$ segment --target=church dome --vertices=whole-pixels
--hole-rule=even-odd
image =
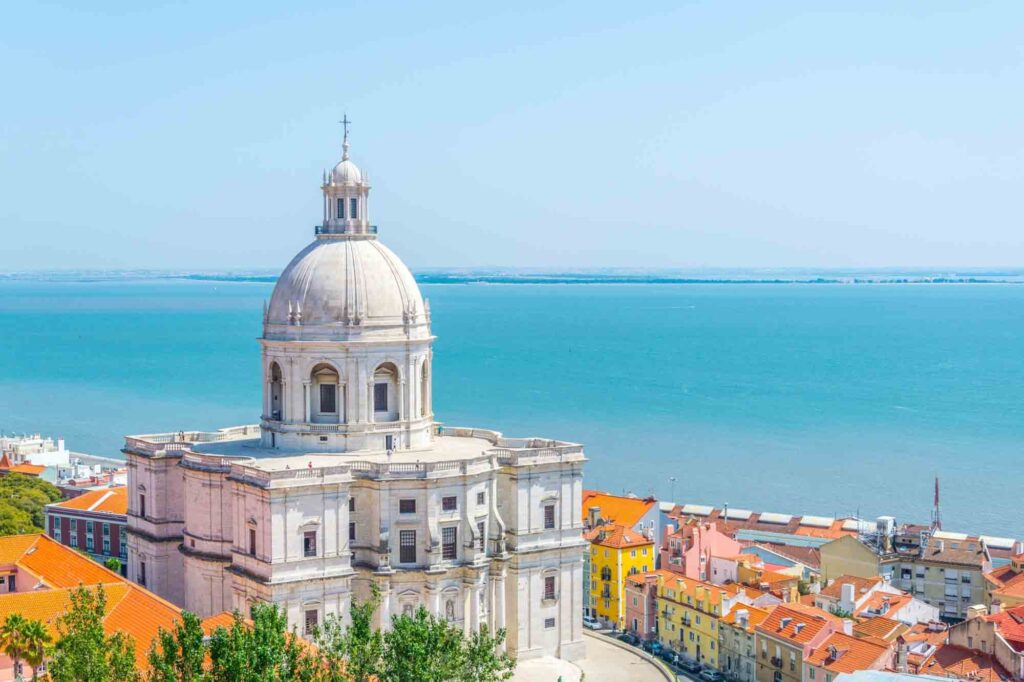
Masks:
[[[353,239],[318,239],[298,254],[285,269],[278,280],[270,300],[266,318],[268,329],[280,325],[313,332],[310,328],[337,328],[348,336],[363,330],[386,328],[395,329],[404,336],[408,326],[422,328],[429,336],[429,323],[422,296],[411,272],[397,256],[375,238]]]
[[[333,168],[331,175],[331,180],[334,185],[358,185],[363,184],[363,175],[358,166],[348,159],[346,153],[346,157]]]

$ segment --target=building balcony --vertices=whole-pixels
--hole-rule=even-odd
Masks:
[[[781,668],[782,666],[782,659],[779,657],[773,657],[775,656],[771,657],[770,661],[773,666],[777,668]]]

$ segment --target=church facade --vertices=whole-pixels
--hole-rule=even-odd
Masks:
[[[409,613],[421,605],[470,632],[483,624],[508,630],[507,650],[522,658],[550,655],[570,660],[583,658],[583,606],[582,470],[586,458],[579,444],[538,438],[506,438],[494,430],[446,427],[435,420],[432,405],[432,343],[429,306],[405,264],[381,242],[369,218],[369,180],[350,159],[347,130],[341,160],[322,180],[323,218],[313,241],[286,266],[263,313],[262,362],[264,392],[261,423],[209,432],[183,432],[125,437],[128,472],[128,577],[202,618],[228,609],[246,613],[255,601],[271,602],[284,609],[292,626],[308,633],[330,616],[347,619],[352,598],[368,598],[374,583],[380,589],[379,626],[389,628],[391,615]]]

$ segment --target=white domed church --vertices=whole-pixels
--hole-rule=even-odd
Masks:
[[[350,159],[347,128],[341,161],[322,179],[323,217],[314,238],[285,268],[264,311],[262,346],[263,401],[261,423],[206,431],[127,436],[124,449],[129,469],[128,576],[171,602],[205,617],[228,609],[246,612],[257,600],[277,604],[300,631],[308,632],[330,615],[347,619],[352,598],[367,598],[373,582],[381,589],[380,626],[387,629],[392,615],[408,613],[420,605],[472,632],[482,624],[508,630],[508,651],[524,659],[547,654],[574,661],[584,655],[581,623],[583,608],[582,469],[585,459],[581,445],[539,438],[506,438],[494,430],[445,427],[435,420],[432,405],[432,342],[430,310],[407,266],[379,240],[376,226],[370,223],[368,176]]]

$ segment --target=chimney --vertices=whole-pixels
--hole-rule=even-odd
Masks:
[[[844,583],[841,587],[841,597],[839,605],[841,609],[852,612],[855,608],[856,590],[855,585],[851,583]]]
[[[902,673],[907,673],[908,669],[908,648],[904,639],[900,635],[897,639],[895,662],[896,671]]]
[[[997,614],[1001,612],[1001,603],[997,602],[993,602],[990,607],[990,613],[993,615]]]
[[[944,550],[944,542],[942,539],[938,539],[935,544],[936,550],[938,552],[943,552]]]
[[[843,619],[843,633],[849,636],[853,636],[853,621],[849,619]]]
[[[746,609],[739,609],[736,614],[736,621],[739,626],[744,629],[748,628],[749,618],[749,611]]]

